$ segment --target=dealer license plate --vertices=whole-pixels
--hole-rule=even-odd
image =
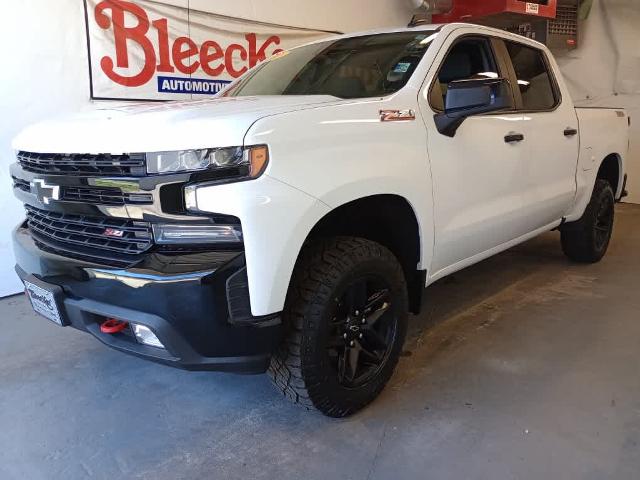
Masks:
[[[34,310],[46,318],[62,326],[63,324],[62,318],[53,293],[27,281],[24,281],[26,291]]]

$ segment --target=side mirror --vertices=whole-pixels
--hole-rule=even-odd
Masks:
[[[462,80],[451,82],[448,86],[445,102],[445,111],[434,116],[435,123],[439,132],[450,137],[454,137],[457,130],[467,117],[484,114],[513,107],[513,101],[510,91],[509,84],[506,79],[499,78],[497,79],[484,79]]]

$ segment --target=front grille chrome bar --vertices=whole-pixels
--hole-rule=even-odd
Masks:
[[[143,153],[115,155],[109,154],[59,154],[18,151],[17,156],[18,163],[26,170],[37,173],[68,175],[113,176],[128,176],[137,177],[146,175],[146,159]]]

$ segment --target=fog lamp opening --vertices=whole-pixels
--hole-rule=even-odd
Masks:
[[[165,348],[163,344],[153,332],[150,328],[140,324],[131,323],[131,327],[134,335],[138,343],[159,348]]]

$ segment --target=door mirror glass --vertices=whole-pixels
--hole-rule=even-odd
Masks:
[[[501,78],[486,78],[484,79],[475,79],[454,81],[448,84],[447,92],[445,98],[445,108],[444,112],[436,114],[434,118],[439,132],[447,136],[453,137],[459,127],[467,117],[513,108],[513,101],[508,81]]]

